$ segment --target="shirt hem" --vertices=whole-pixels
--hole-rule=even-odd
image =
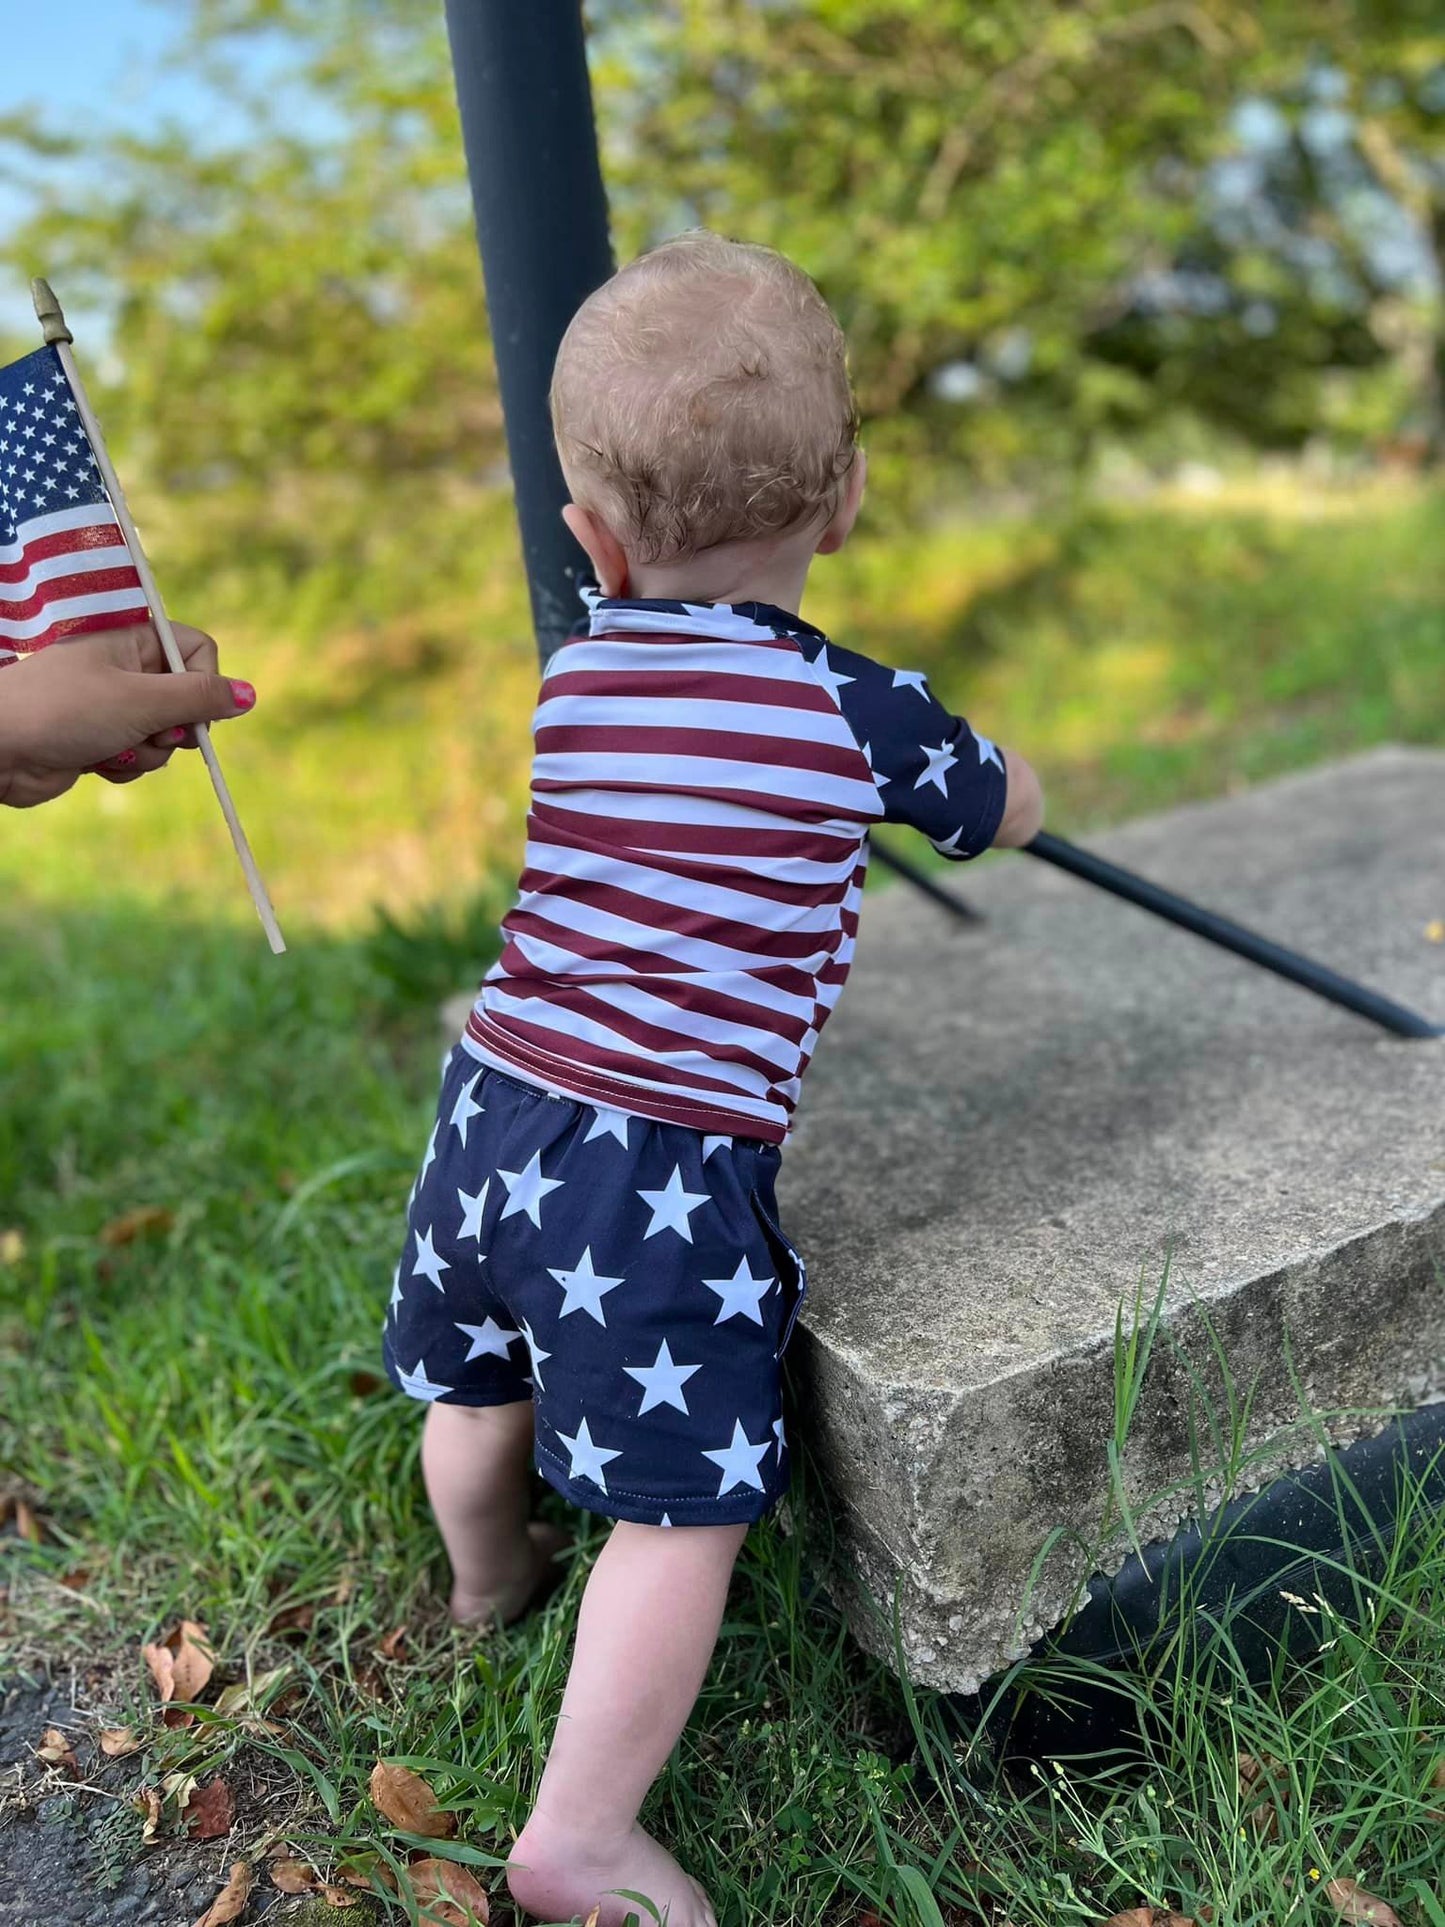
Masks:
[[[477,1061],[509,1074],[546,1093],[693,1130],[703,1134],[750,1138],[780,1146],[789,1134],[787,1124],[688,1100],[668,1098],[606,1075],[517,1045],[506,1033],[489,1026],[483,1037],[477,1011],[472,1011],[459,1043]]]

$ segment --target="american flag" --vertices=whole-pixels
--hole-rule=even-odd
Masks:
[[[63,638],[143,618],[148,610],[145,597],[112,509],[57,350],[49,345],[0,370],[0,665]]]

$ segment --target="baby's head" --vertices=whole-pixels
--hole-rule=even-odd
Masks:
[[[597,561],[597,524],[621,553],[633,585],[640,574],[665,584],[681,564],[686,575],[712,551],[800,554],[840,547],[856,512],[863,471],[842,331],[810,278],[781,255],[699,230],[682,235],[632,262],[593,294],[576,314],[559,348],[550,397],[560,461],[575,505],[567,519]]]

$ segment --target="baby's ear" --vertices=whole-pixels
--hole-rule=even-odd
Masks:
[[[564,507],[562,513],[565,524],[590,559],[602,594],[610,598],[626,596],[629,586],[629,567],[625,550],[610,529],[595,513],[574,502]]]
[[[856,451],[839,506],[820,537],[816,550],[817,554],[832,554],[842,548],[853,530],[861,506],[866,485],[867,465],[865,453],[860,446]]]

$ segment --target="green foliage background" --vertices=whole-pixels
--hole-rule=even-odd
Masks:
[[[1433,4],[1237,4],[1235,0],[1012,0],[982,9],[963,0],[590,0],[594,78],[619,254],[697,220],[786,248],[814,272],[848,328],[874,477],[863,538],[844,562],[819,569],[816,613],[889,657],[924,661],[943,690],[1041,761],[1063,819],[1086,819],[1253,776],[1387,733],[1430,739],[1441,725],[1427,658],[1439,641],[1438,509],[1397,471],[1427,468],[1441,447],[1441,261],[1445,254],[1445,29]],[[0,244],[0,272],[50,274],[82,326],[81,354],[173,609],[219,632],[232,667],[259,683],[262,707],[224,741],[248,820],[292,925],[471,895],[516,852],[533,675],[498,403],[440,8],[407,0],[175,0],[185,60],[225,97],[245,136],[223,140],[175,128],[80,136],[15,116],[0,125],[0,151],[31,212]],[[204,783],[193,767],[129,794],[88,788],[0,844],[0,873],[44,900],[115,888],[240,910]],[[1215,217],[1215,170],[1247,155],[1238,110],[1267,102],[1281,132],[1255,198],[1269,220],[1231,229]],[[1384,204],[1410,226],[1415,273],[1383,279],[1370,237]],[[1208,279],[1212,302],[1152,305],[1139,291],[1180,274]],[[1159,487],[1184,460],[1224,480],[1211,499]],[[1258,461],[1304,451],[1315,469],[1260,486]],[[288,84],[256,84],[252,46],[280,57]],[[1312,136],[1322,108],[1335,116],[1333,146]]]

